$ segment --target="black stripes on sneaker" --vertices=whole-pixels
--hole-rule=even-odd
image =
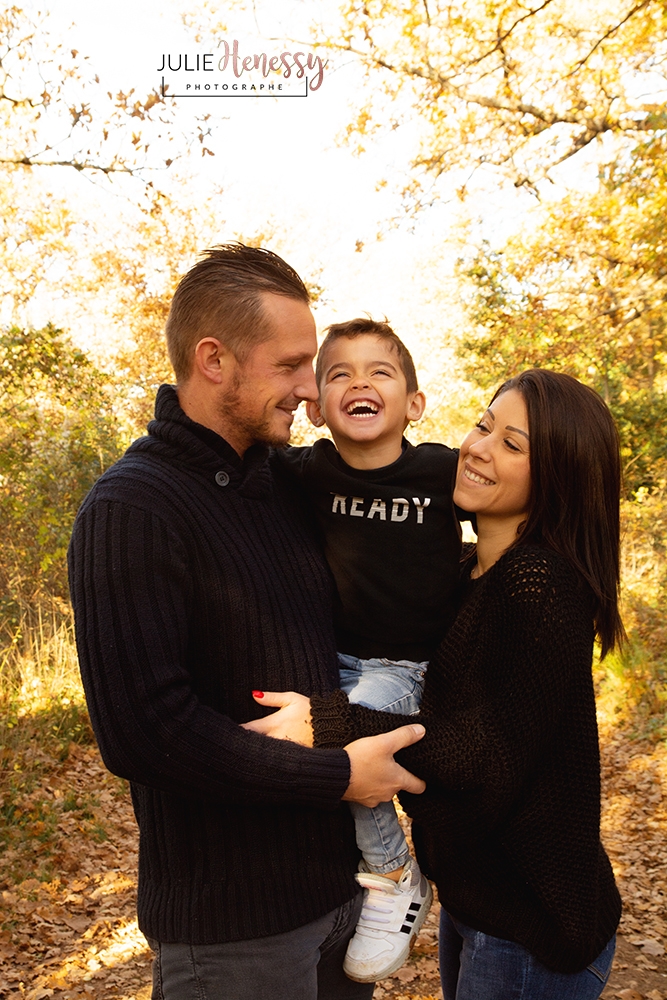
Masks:
[[[410,933],[413,928],[412,926],[416,920],[419,912],[421,910],[422,904],[414,902],[409,905],[409,911],[405,917],[405,922],[401,929],[401,933]]]

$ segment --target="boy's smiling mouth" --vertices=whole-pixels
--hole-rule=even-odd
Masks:
[[[357,417],[369,417],[374,416],[379,412],[380,408],[378,404],[368,399],[363,399],[359,400],[355,400],[348,404],[345,409],[346,415]]]

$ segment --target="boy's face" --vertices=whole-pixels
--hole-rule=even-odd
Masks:
[[[397,353],[389,341],[371,334],[353,338],[341,337],[328,347],[323,377],[319,388],[320,396],[317,404],[308,404],[309,415],[315,424],[326,422],[337,446],[387,443],[398,445],[400,455],[400,442],[408,421],[419,419],[423,412],[424,398],[422,392],[408,393],[406,382]]]

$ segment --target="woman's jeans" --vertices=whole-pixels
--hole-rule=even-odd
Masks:
[[[441,977],[444,1000],[597,1000],[604,988],[610,973],[615,950],[615,935],[593,963],[580,973],[562,974],[549,970],[521,945],[476,931],[454,919],[443,908],[441,915],[439,944]]]
[[[374,709],[397,714],[412,715],[419,711],[427,662],[419,663],[405,660],[397,661],[375,658],[365,660],[339,653],[340,688],[347,694],[350,702]],[[392,802],[385,802],[372,809],[355,803],[349,803],[355,822],[357,844],[368,866],[372,871],[382,874],[396,870],[405,864],[409,856],[409,850]]]

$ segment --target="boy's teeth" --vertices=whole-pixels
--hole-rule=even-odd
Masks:
[[[379,407],[375,404],[369,401],[365,401],[361,402],[356,402],[352,403],[347,407],[346,412],[350,415],[371,415],[375,414],[379,411]]]

